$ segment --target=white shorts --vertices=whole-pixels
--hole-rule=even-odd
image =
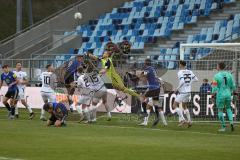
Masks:
[[[187,93],[185,94],[178,94],[176,97],[175,101],[179,103],[183,103],[181,102],[185,103],[190,101],[191,94]]]
[[[18,100],[25,100],[25,88],[18,88],[19,92],[17,99]]]
[[[55,93],[46,92],[42,92],[41,90],[41,95],[44,102],[46,101],[51,102],[56,102],[56,97]]]
[[[91,101],[91,97],[87,95],[80,95],[79,98],[78,103],[81,104],[90,105]]]
[[[100,90],[94,93],[92,101],[95,103],[99,103],[100,100],[103,99],[107,100],[107,90],[105,87]]]

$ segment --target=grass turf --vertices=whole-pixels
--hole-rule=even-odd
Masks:
[[[220,124],[212,123],[194,123],[193,128],[177,127],[176,123],[170,123],[168,127],[161,127],[160,124],[157,128],[145,127],[140,127],[136,125],[136,121],[128,121],[117,115],[108,123],[105,117],[99,119],[97,123],[86,125],[77,123],[73,121],[68,121],[67,127],[58,128],[45,126],[45,122],[39,121],[39,115],[36,116],[34,120],[27,120],[27,114],[23,113],[26,111],[19,111],[22,113],[20,119],[16,120],[10,120],[6,119],[6,111],[0,108],[0,160],[8,158],[10,160],[16,159],[37,160],[74,160],[78,159],[97,160],[101,159],[108,160],[127,160],[131,159],[146,160],[157,159],[172,160],[208,159],[206,160],[238,159],[240,155],[239,149],[240,147],[240,132],[237,125],[235,132],[231,133],[229,130],[225,133],[216,133]]]

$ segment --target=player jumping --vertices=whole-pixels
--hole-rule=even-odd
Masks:
[[[25,99],[25,94],[26,84],[28,83],[27,78],[27,73],[23,71],[22,70],[22,65],[19,61],[16,65],[16,69],[17,70],[13,71],[16,75],[19,80],[19,84],[17,86],[19,91],[18,100],[18,101],[22,101],[21,102],[28,110],[30,114],[29,117],[29,119],[32,119],[34,117],[34,113],[31,108],[27,103]],[[17,118],[19,117],[18,112],[18,107],[16,106],[17,104],[15,106],[15,117]]]
[[[107,103],[107,90],[104,84],[104,83],[98,74],[94,69],[94,67],[92,63],[88,61],[85,61],[84,65],[85,67],[81,69],[79,69],[79,72],[83,74],[78,78],[78,89],[79,87],[81,93],[77,107],[76,107],[79,114],[82,115],[82,111],[86,114],[86,115],[88,122],[95,121],[96,121],[96,114],[97,104],[98,106],[101,99],[102,103],[105,107],[107,111],[108,120],[111,120],[111,112],[110,108]],[[89,112],[90,113],[92,114],[90,116]],[[84,109],[82,110],[82,106]]]
[[[44,110],[51,114],[51,116],[47,122],[47,126],[55,125],[55,127],[61,127],[66,125],[66,119],[68,115],[68,111],[66,107],[63,103],[59,103],[53,102],[55,103],[45,103],[43,107]]]
[[[183,113],[181,109],[179,108],[179,104],[181,103],[187,118],[187,121],[188,127],[191,127],[192,123],[190,115],[190,113],[187,107],[187,103],[189,102],[191,94],[191,86],[192,82],[197,81],[198,81],[198,79],[191,70],[186,69],[186,62],[181,60],[179,63],[179,67],[180,69],[178,72],[178,76],[179,84],[176,90],[175,91],[177,94],[176,98],[173,104],[173,108],[177,113],[179,117],[179,126],[182,126],[186,121],[183,115]]]
[[[1,75],[0,88],[0,90],[2,86],[4,81],[8,86],[8,88],[7,93],[6,93],[4,98],[3,99],[3,103],[9,112],[8,117],[8,118],[13,119],[14,119],[15,115],[15,108],[14,104],[16,103],[19,91],[18,90],[17,83],[18,85],[18,80],[16,74],[15,74],[11,71],[9,69],[8,65],[4,65],[2,66],[3,72]],[[8,102],[9,99],[11,99],[10,104]]]
[[[49,65],[46,66],[47,71],[43,72],[40,77],[42,82],[41,93],[42,98],[44,102],[45,103],[52,102],[56,102],[56,96],[54,90],[57,84],[57,80],[56,75],[52,72],[54,72],[54,70],[53,66],[49,64]],[[46,120],[45,115],[45,111],[42,107],[40,119],[44,121]]]
[[[233,118],[233,114],[231,108],[231,95],[236,88],[235,81],[234,83],[233,77],[231,73],[227,71],[225,71],[225,68],[226,66],[224,62],[220,62],[217,66],[217,70],[220,71],[216,74],[215,75],[212,84],[212,95],[215,99],[216,96],[216,105],[218,109],[218,117],[221,123],[221,128],[217,131],[222,132],[224,132],[226,129],[226,125],[224,120],[223,111],[224,107],[226,107],[226,109],[227,113],[231,128],[231,131],[234,131]]]
[[[140,95],[133,90],[126,87],[125,86],[122,79],[116,70],[113,64],[112,60],[113,54],[110,53],[112,52],[106,51],[105,51],[101,59],[99,59],[92,55],[89,56],[95,60],[100,60],[101,62],[102,70],[101,68],[100,74],[106,75],[109,80],[111,80],[111,81],[113,88],[128,94],[136,97],[140,97]]]

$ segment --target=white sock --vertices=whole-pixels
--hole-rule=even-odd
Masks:
[[[191,121],[190,113],[188,109],[186,109],[184,110],[187,118],[188,122],[192,122]]]
[[[90,121],[90,111],[87,106],[83,111],[84,112],[86,116],[88,121]]]
[[[18,115],[19,114],[18,109],[17,105],[16,107],[15,105],[15,115]]]
[[[108,105],[106,104],[104,104],[105,108],[107,112],[107,117],[110,118],[111,118],[111,113]],[[98,105],[97,104],[97,106],[98,106]]]
[[[82,114],[83,110],[82,112],[82,108],[79,104],[78,106],[77,104],[76,109],[79,114]]]
[[[27,103],[25,107],[28,109],[29,113],[33,113],[33,112],[31,108]]]
[[[71,104],[70,107],[72,110],[74,108],[74,104]]]
[[[45,117],[45,111],[42,107],[41,112],[41,117]]]
[[[147,109],[146,113],[147,111],[147,115],[144,119],[144,123],[147,124],[148,124],[148,120],[150,116],[150,109]]]
[[[178,108],[175,109],[175,110],[177,113],[179,117],[179,122],[186,120],[185,119],[183,116],[182,110]]]
[[[97,110],[95,109],[93,109],[92,112],[92,120],[95,121],[96,121],[96,114]]]
[[[110,118],[111,118],[111,112],[107,112],[107,117]]]
[[[164,125],[168,125],[167,124],[164,113],[165,112],[161,111],[159,112],[160,116],[160,117]]]

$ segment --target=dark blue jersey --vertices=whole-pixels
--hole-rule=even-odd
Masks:
[[[144,69],[144,74],[145,74],[147,78],[148,84],[149,89],[155,89],[160,88],[160,84],[158,79],[156,71],[152,66],[149,66]]]
[[[17,90],[17,84],[16,84],[9,86],[11,84],[15,82],[16,82],[17,76],[18,75],[14,74],[11,70],[10,72],[6,74],[7,73],[2,73],[1,76],[1,81],[6,83],[9,87],[8,90],[11,91]]]
[[[66,107],[63,103],[57,103],[56,102],[52,103],[53,105],[53,113],[57,118],[62,119],[68,115],[68,111]]]
[[[68,74],[72,74],[76,73],[78,68],[82,65],[82,62],[80,62],[76,60],[72,60],[70,61],[69,61],[67,65],[66,70],[68,73]]]

